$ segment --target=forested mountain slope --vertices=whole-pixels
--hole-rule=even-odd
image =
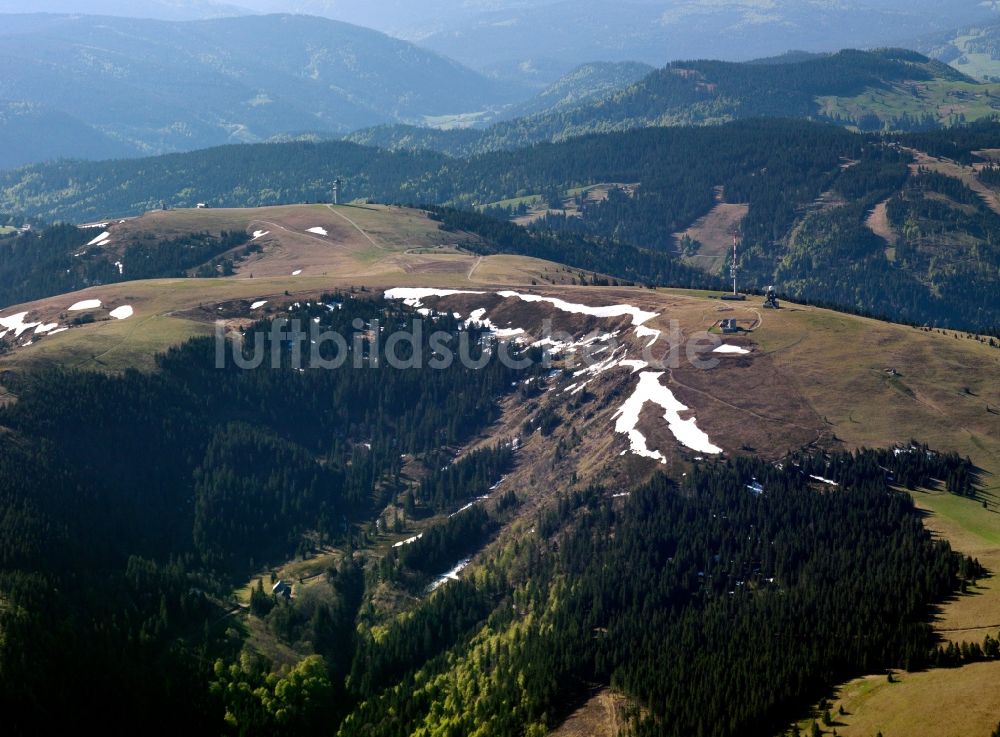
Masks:
[[[413,734],[425,730],[518,735],[551,730],[598,686],[617,689],[628,722],[641,734],[777,734],[840,681],[889,668],[919,668],[943,680],[955,664],[1000,657],[992,629],[962,649],[938,647],[930,607],[964,588],[993,598],[980,566],[931,535],[907,494],[993,519],[1000,351],[986,340],[879,322],[800,305],[765,312],[754,302],[724,304],[709,294],[630,287],[590,269],[674,269],[665,278],[698,273],[671,256],[564,233],[537,233],[466,211],[419,212],[398,207],[313,205],[248,210],[173,210],[76,232],[100,245],[76,245],[67,226],[44,232],[37,242],[123,263],[126,278],[144,263],[173,270],[214,251],[224,230],[259,248],[208,277],[195,268],[169,278],[109,283],[0,309],[6,353],[0,357],[1,592],[0,690],[12,734],[29,733],[71,711],[78,725],[99,721],[105,733],[125,733],[151,717],[167,729],[239,734]],[[468,356],[443,365],[414,358],[439,354],[443,337]],[[741,335],[705,337],[723,316],[738,321]],[[123,702],[110,716],[86,708],[113,695]],[[563,253],[577,268],[542,260]],[[919,201],[906,184],[900,200]],[[712,353],[724,341],[735,354]]]
[[[371,30],[319,18],[286,15],[237,17],[183,23],[77,15],[5,15],[0,26],[0,63],[6,71],[0,83],[0,99],[39,104],[73,117],[119,143],[119,153],[189,150],[222,143],[266,140],[275,135],[313,132],[332,135],[383,122],[421,122],[424,116],[476,111],[509,100],[502,88],[480,74],[433,53]],[[48,160],[68,152],[69,140],[35,152]],[[30,138],[9,139],[11,146],[26,144]],[[78,157],[92,152],[81,144]],[[16,164],[9,156],[0,166]]]
[[[0,207],[49,217],[88,220],[167,206],[190,207],[201,201],[217,207],[327,200],[330,182],[342,176],[345,197],[482,209],[489,216],[530,221],[532,229],[660,252],[693,265],[724,262],[734,227],[740,231],[743,287],[760,289],[774,283],[787,295],[918,324],[946,325],[994,334],[1000,319],[992,293],[997,262],[994,215],[983,194],[970,196],[961,180],[955,207],[934,216],[924,205],[905,213],[889,199],[921,180],[917,153],[985,164],[974,152],[995,146],[997,126],[990,123],[887,140],[855,134],[835,126],[783,120],[752,120],[711,127],[646,129],[598,135],[458,160],[430,152],[387,152],[341,142],[222,147],[193,154],[143,160],[93,163],[63,162],[0,175]],[[722,205],[737,205],[745,210],[713,243],[682,242],[678,235]],[[935,188],[952,186],[947,178],[990,176],[957,166]],[[891,215],[884,228],[880,234],[867,227],[874,213]],[[897,246],[895,233],[920,241],[919,247]],[[633,273],[627,278],[653,280],[668,272],[658,269],[656,274]],[[701,249],[720,256],[701,261]]]
[[[134,155],[139,152],[130,145],[114,139],[80,120],[60,111],[35,103],[0,101],[0,169],[10,169],[32,163],[57,158],[79,158],[97,160]]]
[[[995,115],[1000,108],[1000,95],[995,85],[977,82],[942,63],[900,48],[873,51],[847,50],[828,55],[779,57],[763,63],[737,63],[703,60],[673,62],[611,96],[586,104],[541,112],[491,126],[475,137],[466,131],[443,135],[439,132],[386,128],[352,134],[351,140],[392,148],[428,148],[459,156],[510,148],[592,132],[667,125],[711,124],[751,117],[789,117],[827,121],[867,131],[928,129]]]

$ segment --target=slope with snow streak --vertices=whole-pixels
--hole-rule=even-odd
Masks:
[[[422,299],[430,297],[445,297],[460,294],[470,294],[481,295],[487,293],[480,291],[447,289],[398,287],[391,289],[385,291],[384,295],[385,299],[393,300],[396,299],[402,300],[407,306],[418,308],[422,306]]]
[[[659,380],[664,372],[642,372],[639,377],[639,382],[635,391],[615,414],[617,421],[615,427],[616,432],[627,434],[630,440],[632,453],[666,463],[665,457],[658,451],[649,449],[645,438],[637,428],[641,411],[647,402],[653,402],[664,409],[664,417],[672,434],[681,444],[695,451],[711,454],[722,454],[722,449],[711,443],[707,434],[698,427],[694,417],[684,421],[680,416],[680,412],[690,409],[677,400],[669,389],[661,384]]]
[[[41,323],[37,322],[25,322],[25,318],[28,313],[26,312],[17,313],[4,318],[0,318],[0,327],[5,328],[4,335],[9,331],[13,329],[15,337],[18,337],[27,330],[38,327]]]
[[[91,299],[77,302],[68,308],[68,311],[77,311],[100,308],[102,304],[101,299]]]
[[[645,311],[628,304],[622,304],[593,307],[584,304],[567,302],[563,299],[509,290],[496,291],[497,295],[505,299],[517,298],[528,303],[546,302],[559,310],[565,312],[603,318],[630,316],[637,336],[652,338],[646,347],[651,346],[660,338],[661,331],[645,327],[645,323],[659,316],[656,312]],[[457,294],[488,294],[481,291],[426,288],[394,288],[385,291],[384,295],[385,299],[401,299],[410,307],[422,307],[421,300],[428,297],[445,297]]]
[[[93,239],[85,245],[88,246],[106,245],[110,238],[110,234],[108,231],[104,231],[98,236]]]
[[[428,588],[428,592],[432,592],[449,581],[459,581],[458,575],[463,569],[469,565],[471,559],[465,558],[458,563],[450,570],[442,575],[431,584]]]

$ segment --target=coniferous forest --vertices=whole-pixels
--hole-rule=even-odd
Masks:
[[[352,360],[338,370],[297,370],[293,346],[262,321],[242,340],[244,357],[264,348],[258,369],[217,368],[214,342],[197,338],[159,357],[157,373],[110,376],[52,368],[16,378],[17,402],[1,409],[0,490],[2,501],[0,688],[11,734],[30,734],[68,713],[111,734],[153,721],[159,729],[246,735],[544,734],[596,685],[614,686],[637,706],[629,718],[636,734],[774,734],[837,681],[886,668],[932,666],[997,656],[990,642],[968,654],[938,649],[927,622],[931,605],[984,573],[925,531],[910,499],[890,486],[944,485],[954,494],[973,495],[976,471],[968,460],[914,443],[897,450],[794,455],[777,465],[749,457],[697,464],[683,479],[658,474],[621,495],[596,485],[534,510],[531,530],[513,537],[497,536],[524,502],[515,487],[502,487],[488,506],[473,503],[494,491],[517,461],[515,437],[455,458],[453,452],[499,417],[500,403],[527,380],[546,381],[541,368],[511,369],[491,360],[484,369],[398,369],[372,360],[371,325],[404,326],[417,316],[410,309],[361,294],[337,294],[294,308],[288,317],[351,335]],[[231,590],[268,565],[332,546],[346,552],[315,587],[289,601],[252,577],[249,605],[234,605]],[[389,503],[413,517],[441,516],[408,544],[380,550],[372,522]],[[300,655],[280,666],[245,643],[257,632]],[[445,314],[419,318],[455,335],[468,329],[474,352],[491,350],[481,334]],[[372,604],[392,589],[411,599],[402,616],[379,620]],[[485,549],[474,576],[434,584],[449,567]]]
[[[1,205],[56,219],[82,220],[146,211],[183,189],[189,199],[170,201],[172,206],[191,207],[199,200],[227,208],[326,200],[330,181],[343,176],[346,197],[458,209],[443,219],[496,239],[490,246],[504,252],[529,253],[636,283],[715,288],[720,272],[694,269],[677,237],[718,203],[745,204],[749,211],[738,227],[742,246],[739,258],[744,289],[757,292],[774,283],[785,297],[892,320],[994,334],[1000,319],[992,292],[997,266],[997,216],[980,196],[970,200],[959,178],[909,170],[917,150],[966,166],[978,160],[973,152],[993,148],[1000,124],[989,121],[943,130],[888,135],[853,133],[831,124],[781,119],[748,119],[717,126],[643,129],[598,133],[457,160],[432,152],[383,151],[340,142],[232,146],[160,159],[148,170],[142,161],[60,162],[0,176]],[[29,278],[0,274],[0,282],[12,299],[121,279],[112,262],[95,252],[81,261],[67,253],[69,233],[54,233],[49,240],[0,242],[16,261],[38,272]],[[221,255],[240,244],[238,235],[223,234],[220,240],[194,233],[166,249],[145,249],[137,242],[123,260],[128,279],[194,271],[200,276],[231,273],[232,259]],[[548,204],[531,225],[535,240],[476,219],[473,210],[506,219],[533,196]],[[866,224],[876,207],[892,199],[889,242]],[[608,188],[607,196],[566,210],[574,192],[597,184]],[[988,188],[993,175],[987,166],[977,177]],[[915,193],[934,191],[916,207]]]

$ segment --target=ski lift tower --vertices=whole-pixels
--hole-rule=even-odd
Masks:
[[[339,200],[340,193],[342,186],[342,182],[340,178],[334,180],[332,187],[332,201],[334,205],[339,205]]]
[[[737,277],[738,273],[737,254],[738,235],[736,231],[733,234],[733,253],[731,265],[730,274],[733,284],[733,289],[732,294],[725,294],[720,297],[724,300],[735,301],[743,301],[746,299],[745,295],[739,294],[737,287]]]

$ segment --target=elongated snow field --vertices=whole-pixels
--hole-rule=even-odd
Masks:
[[[649,449],[645,438],[637,428],[641,411],[647,402],[652,402],[663,408],[669,430],[681,444],[695,451],[711,454],[721,453],[722,449],[711,443],[707,434],[698,427],[694,417],[684,421],[679,413],[690,409],[676,399],[672,392],[659,381],[664,372],[644,372],[639,375],[639,382],[635,391],[615,414],[616,420],[615,431],[629,436],[632,453],[665,463],[667,459],[658,451]]]
[[[713,353],[723,354],[744,355],[749,354],[750,351],[739,346],[727,344],[723,344],[714,349]]]
[[[510,290],[502,290],[495,293],[504,299],[517,298],[529,303],[548,303],[560,311],[602,318],[629,316],[638,337],[651,337],[648,347],[652,345],[660,338],[661,331],[644,326],[646,322],[660,315],[655,312],[645,311],[628,304],[609,305],[594,307],[578,303],[571,303],[561,299]],[[395,288],[384,291],[385,299],[403,299],[405,304],[414,307],[422,307],[421,300],[427,297],[444,297],[456,294],[487,294],[480,291],[426,288]]]
[[[429,591],[433,591],[449,581],[458,581],[459,579],[458,574],[470,563],[470,559],[468,558],[462,560],[450,570],[442,575],[429,586]]]
[[[110,237],[110,233],[107,231],[103,231],[102,233],[90,241],[86,244],[87,246],[104,245]]]

